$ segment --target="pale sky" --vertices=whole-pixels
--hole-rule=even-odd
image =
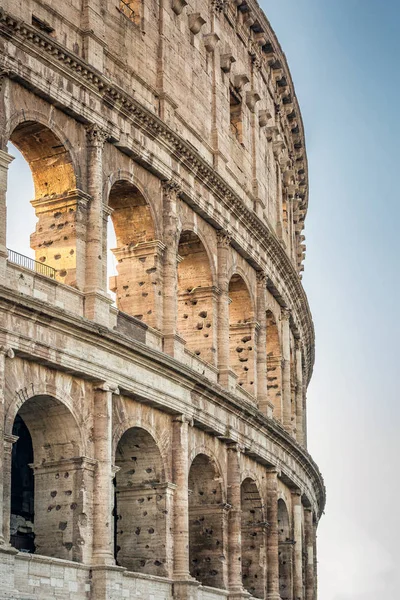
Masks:
[[[397,231],[400,218],[397,181],[399,154],[397,145],[399,137],[400,45],[400,0],[262,0],[261,4],[278,36],[289,62],[304,120],[309,163],[310,199],[306,227],[307,254],[303,281],[308,294],[316,328],[316,363],[308,397],[309,450],[321,468],[327,487],[327,507],[319,527],[319,599],[324,600],[397,600],[400,596],[400,554],[398,537],[400,533],[398,464],[400,449],[398,426],[400,418],[398,364],[399,327],[398,310],[400,292],[399,275],[400,238]],[[10,169],[10,190],[19,190],[12,203],[19,207],[9,224],[13,248],[27,254],[27,233],[34,230],[35,217],[26,200],[33,197],[29,168],[17,159]]]
[[[324,600],[396,600],[400,598],[400,519],[397,504],[400,492],[399,473],[400,444],[398,431],[400,412],[398,351],[400,331],[398,309],[400,297],[399,271],[400,239],[398,231],[400,217],[398,181],[399,161],[398,141],[400,134],[398,107],[400,87],[400,2],[393,0],[262,0],[261,4],[277,34],[289,62],[304,120],[309,163],[310,199],[306,227],[307,254],[305,264],[304,286],[308,294],[316,330],[316,362],[308,397],[309,449],[322,470],[327,488],[327,506],[319,528],[319,599]]]

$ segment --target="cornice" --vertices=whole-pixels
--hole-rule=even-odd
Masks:
[[[266,432],[269,438],[279,445],[299,463],[309,478],[316,492],[320,516],[324,510],[326,493],[323,479],[318,467],[308,452],[276,421],[262,414],[256,407],[233,396],[222,387],[209,381],[205,376],[199,374],[177,360],[162,352],[150,347],[119,332],[103,327],[89,320],[31,297],[24,295],[5,286],[0,286],[0,310],[7,311],[9,306],[13,314],[32,319],[33,314],[35,323],[58,331],[64,335],[98,346],[100,337],[102,349],[130,360],[134,356],[139,354],[142,366],[159,372],[160,368],[165,369],[183,386],[202,395],[207,399],[236,414],[237,418],[256,428]],[[55,361],[52,365],[49,356],[49,346],[45,345],[41,357],[39,341],[34,347],[30,338],[25,346],[19,349],[12,342],[9,332],[2,326],[0,330],[0,342],[5,334],[8,340],[8,346],[18,355],[29,360],[38,360],[48,366],[65,370],[72,375],[74,370],[72,363],[65,355],[61,365]],[[79,377],[85,373],[85,378],[99,381],[95,371],[89,363],[84,371],[84,362],[80,357],[75,376]],[[10,332],[20,339],[22,332]],[[257,454],[256,447],[250,449],[252,454]],[[120,394],[124,387],[120,384]],[[113,378],[107,377],[107,382]]]
[[[61,67],[77,79],[83,81],[101,96],[104,102],[112,102],[112,106],[150,137],[159,139],[175,157],[218,198],[225,210],[231,212],[256,240],[265,251],[287,288],[306,340],[307,356],[307,382],[311,377],[314,361],[314,329],[307,298],[298,275],[291,261],[271,228],[245,206],[242,200],[214,169],[195,150],[156,115],[144,107],[133,97],[124,92],[119,86],[113,84],[99,72],[44,33],[17,19],[0,8],[0,32],[14,43],[18,41],[28,53],[35,45],[39,51],[47,57],[47,61],[56,69]],[[21,75],[15,67],[7,64],[5,71],[8,77],[21,79]],[[273,33],[266,18],[257,5],[258,10],[269,29]],[[196,199],[191,197],[191,202],[196,203]],[[259,270],[263,270],[263,265],[259,264]],[[6,63],[6,56],[0,62]]]

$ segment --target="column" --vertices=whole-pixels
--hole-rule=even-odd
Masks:
[[[243,591],[242,578],[241,547],[241,451],[238,444],[229,444],[227,450],[228,454],[227,493],[227,501],[230,506],[228,517],[228,581],[229,591],[240,595]]]
[[[15,159],[5,150],[0,150],[0,283],[4,285],[6,278],[6,263],[7,259],[6,234],[7,228],[6,205],[7,179],[9,164]]]
[[[179,241],[179,228],[178,203],[180,188],[178,184],[172,180],[163,183],[163,221],[165,250],[164,257],[163,282],[163,299],[164,303],[163,310],[164,351],[173,356],[179,355],[179,340],[177,334],[177,299],[178,295],[177,274],[178,249]]]
[[[113,483],[114,472],[112,466],[113,462],[112,449],[112,404],[113,394],[119,394],[118,388],[109,384],[104,383],[94,389],[94,413],[93,417],[94,429],[94,452],[97,463],[94,475],[93,506],[93,563],[97,565],[115,565],[113,545],[114,541],[113,498],[114,494]]]
[[[278,475],[279,471],[275,468],[272,468],[267,471],[267,520],[268,524],[267,539],[267,600],[281,600],[279,592],[279,563],[278,522]]]
[[[293,573],[294,595],[294,600],[303,600],[303,584],[302,561],[302,554],[303,550],[302,545],[302,515],[301,490],[296,490],[292,492],[293,522],[293,539],[295,543],[294,548]]]
[[[173,425],[173,446],[172,450],[173,470],[173,482],[176,486],[174,498],[174,578],[178,580],[186,580],[191,579],[189,565],[189,515],[188,482],[189,469],[188,458],[188,434],[190,421],[186,416],[182,415],[174,420]]]
[[[282,309],[281,317],[282,329],[282,394],[283,416],[283,427],[290,433],[292,433],[291,396],[290,356],[290,325],[289,321],[290,317],[290,310],[286,309]]]
[[[102,323],[107,326],[109,321],[109,306],[112,302],[105,292],[103,284],[103,263],[106,258],[103,252],[103,182],[102,178],[103,148],[108,134],[99,127],[92,125],[87,128],[88,162],[87,176],[88,180],[88,193],[91,199],[89,205],[86,239],[85,314],[89,319]]]
[[[305,600],[315,600],[315,592],[314,571],[315,567],[314,562],[314,539],[313,516],[311,508],[306,508],[304,512],[305,524],[305,541],[307,558],[306,559],[306,596]]]
[[[3,533],[4,543],[6,546],[10,544],[10,529],[11,507],[11,479],[12,457],[12,452],[13,444],[17,442],[18,437],[10,434],[4,434],[4,439],[2,448],[3,452],[3,471],[2,475],[3,479],[3,515],[2,513],[3,521]]]
[[[296,433],[296,438],[299,444],[304,445],[304,439],[303,426],[304,422],[303,411],[303,375],[302,358],[301,341],[297,339],[295,343],[295,348],[296,356],[295,354],[296,366]]]
[[[313,547],[314,569],[314,600],[317,600],[318,592],[318,571],[317,548],[317,522],[313,522]]]
[[[267,341],[266,308],[266,284],[267,278],[265,272],[259,271],[257,274],[257,320],[259,325],[257,349],[257,397],[259,410],[265,415],[272,416],[272,412],[269,408],[267,396],[267,349],[266,345]]]
[[[5,533],[4,521],[8,518],[8,522],[10,518],[5,509],[7,496],[5,495],[6,479],[8,472],[6,468],[5,453],[5,440],[4,421],[5,399],[5,382],[6,358],[14,358],[14,353],[11,348],[4,346],[0,346],[0,498],[1,502],[0,513],[0,546],[9,543],[9,537]]]
[[[217,325],[218,329],[217,337],[218,345],[218,358],[219,382],[226,387],[235,387],[236,383],[236,377],[231,378],[230,364],[229,327],[229,282],[227,274],[228,272],[230,246],[231,238],[225,230],[217,231],[218,285],[220,292],[218,304],[218,321]]]

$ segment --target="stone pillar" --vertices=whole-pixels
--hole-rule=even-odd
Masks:
[[[9,543],[9,535],[6,537],[4,530],[4,520],[6,517],[4,510],[7,498],[6,497],[4,491],[7,486],[5,479],[7,475],[5,456],[5,441],[4,422],[5,400],[5,382],[6,358],[14,358],[14,353],[11,348],[4,346],[0,346],[0,501],[0,546]],[[8,516],[8,522],[10,517]]]
[[[188,462],[188,433],[190,420],[183,415],[174,419],[173,426],[173,447],[172,451],[173,473],[173,482],[176,486],[174,501],[174,550],[173,554],[174,560],[174,579],[179,580],[191,580],[189,565],[189,509],[188,486],[189,465]]]
[[[318,594],[318,571],[317,548],[317,526],[318,526],[317,522],[313,522],[313,547],[314,569],[314,599],[312,600],[317,600]]]
[[[294,548],[293,573],[294,600],[303,600],[303,575],[302,554],[303,550],[302,545],[302,515],[301,490],[296,490],[292,492],[293,522],[293,539],[295,543]]]
[[[105,383],[94,388],[94,409],[93,422],[94,452],[97,463],[94,475],[93,518],[93,565],[114,565],[114,521],[113,517],[114,493],[113,482],[114,472],[112,467],[113,463],[112,448],[112,402],[113,394],[120,394],[117,387]]]
[[[218,284],[220,292],[218,307],[218,332],[217,336],[218,346],[218,356],[219,382],[228,388],[236,387],[236,378],[230,368],[230,354],[229,335],[230,331],[229,318],[229,306],[230,302],[229,295],[229,284],[228,275],[229,255],[231,238],[226,231],[221,230],[217,232]]]
[[[242,551],[241,544],[241,451],[238,444],[229,444],[227,450],[228,454],[227,489],[227,501],[231,508],[228,514],[228,582],[230,597],[239,597],[243,591],[242,578],[242,568],[241,555]]]
[[[35,250],[36,260],[44,266],[40,271],[47,276],[46,266],[56,269],[55,278],[62,283],[75,287],[80,290],[84,290],[86,271],[85,265],[86,259],[86,241],[87,213],[90,197],[79,189],[74,189],[60,195],[35,199],[30,202],[35,210],[35,214],[38,219],[35,232],[30,235],[30,247]]]
[[[6,203],[7,181],[8,167],[14,158],[5,151],[0,149],[0,284],[4,284],[6,279],[6,265],[7,259],[6,234],[7,228]]]
[[[118,262],[117,267],[118,275],[110,276],[110,290],[116,293],[117,308],[125,313],[141,320],[148,325],[158,330],[162,330],[162,295],[160,291],[160,282],[162,278],[162,263],[165,244],[157,240],[149,242],[142,242],[133,247],[127,245],[111,250]]]
[[[10,434],[4,434],[3,451],[3,536],[5,545],[9,545],[10,541],[10,530],[11,508],[11,479],[12,457],[12,452],[13,444],[18,441],[18,437]]]
[[[293,430],[292,424],[291,403],[291,386],[290,363],[290,323],[289,325],[290,311],[287,309],[283,309],[281,318],[282,328],[282,388],[283,422],[284,428],[291,434]]]
[[[180,190],[179,185],[171,179],[163,183],[163,221],[165,250],[164,257],[163,282],[163,301],[164,299],[163,315],[164,352],[174,356],[179,355],[179,338],[177,334],[177,308],[178,294],[177,275],[179,232],[178,201]]]
[[[303,410],[303,379],[302,356],[301,344],[300,340],[296,340],[295,347],[296,357],[296,438],[299,444],[304,445],[304,436],[303,427],[304,421]]]
[[[315,568],[314,561],[314,537],[313,516],[311,508],[306,508],[304,512],[305,528],[305,534],[306,556],[307,554],[306,563],[306,596],[305,600],[315,600],[315,589],[314,572]]]
[[[265,415],[272,416],[273,407],[271,407],[267,397],[267,344],[266,305],[266,275],[262,270],[257,273],[257,319],[259,326],[257,348],[257,397],[259,410]]]
[[[102,177],[103,147],[108,135],[104,130],[94,125],[87,127],[88,161],[87,177],[88,181],[88,192],[91,199],[89,206],[87,225],[86,244],[85,304],[85,317],[108,326],[109,322],[109,307],[112,302],[104,289],[103,282],[103,261],[107,259],[103,254],[103,182]]]
[[[279,590],[279,552],[278,529],[278,469],[272,468],[267,471],[267,520],[268,524],[267,539],[267,600],[281,600]]]

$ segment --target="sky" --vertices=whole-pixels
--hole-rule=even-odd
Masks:
[[[398,101],[400,89],[400,37],[398,33],[400,14],[400,0],[261,0],[261,4],[278,36],[289,62],[304,120],[309,165],[310,197],[306,226],[307,255],[303,282],[309,298],[316,329],[316,362],[308,396],[308,426],[309,450],[321,468],[327,488],[327,505],[318,530],[319,557],[319,599],[324,600],[370,600],[399,598],[400,580],[400,511],[397,506],[400,490],[399,468],[400,446],[398,431],[400,418],[398,352],[400,333],[398,310],[400,292],[399,273],[400,237],[397,230],[400,217],[398,182],[399,156],[397,145],[400,134]],[[27,255],[26,231],[34,231],[35,216],[25,202],[23,212],[10,213],[9,231],[13,232],[12,247]],[[34,198],[29,168],[18,158],[10,168],[9,189],[18,189],[19,198]]]
[[[305,231],[307,250],[303,283],[309,298],[316,331],[316,363],[308,394],[309,450],[321,468],[327,488],[327,506],[318,531],[319,598],[323,600],[371,600],[400,598],[400,512],[397,505],[400,491],[399,467],[400,451],[399,433],[400,409],[398,353],[400,331],[398,309],[400,297],[399,262],[400,257],[399,152],[400,37],[398,31],[400,20],[400,2],[393,0],[261,0],[261,4],[275,31],[288,60],[304,120],[309,167],[310,197]]]

